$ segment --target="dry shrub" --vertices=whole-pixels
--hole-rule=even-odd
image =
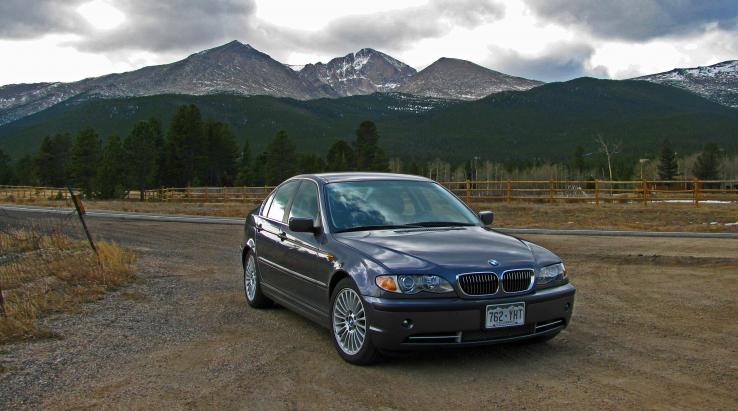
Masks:
[[[132,268],[135,258],[133,253],[112,243],[101,242],[97,244],[98,255],[94,254],[84,242],[73,240],[61,234],[40,234],[32,230],[0,232],[0,247],[4,261],[0,262],[0,281],[5,299],[6,317],[0,317],[0,343],[21,340],[51,337],[55,334],[39,326],[39,319],[48,313],[77,311],[82,303],[95,300],[105,292],[127,284],[135,278]]]

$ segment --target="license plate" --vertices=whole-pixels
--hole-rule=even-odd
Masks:
[[[492,305],[486,305],[486,320],[485,324],[486,328],[498,328],[518,326],[524,325],[525,321],[525,302],[518,302],[520,303],[515,303]]]

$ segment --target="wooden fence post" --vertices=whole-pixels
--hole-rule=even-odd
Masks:
[[[71,187],[68,187],[69,192],[72,197],[72,201],[74,202],[75,209],[77,213],[82,226],[91,247],[95,254],[98,255],[98,251],[91,235],[89,231],[85,221],[84,216],[86,212],[83,203],[79,199],[77,195],[75,195]]]
[[[465,195],[467,204],[469,204],[471,200],[471,184],[470,180],[466,180],[466,193]]]
[[[506,200],[507,203],[510,203],[512,198],[511,193],[512,195],[512,185],[511,180],[507,180]]]
[[[0,283],[0,317],[6,317],[6,313],[4,299],[2,290],[2,286]]]
[[[694,177],[693,182],[693,195],[694,203],[695,207],[699,207],[699,187],[700,183],[698,179]]]
[[[599,179],[595,179],[595,194],[594,192],[595,197],[595,201],[596,207],[599,207],[600,197],[600,189],[599,187],[600,181]]]
[[[554,183],[553,179],[550,179],[549,182],[549,202],[552,203],[554,202]]]
[[[648,183],[646,179],[643,179],[642,185],[642,189],[643,205],[646,206],[648,205],[648,201],[649,193]]]

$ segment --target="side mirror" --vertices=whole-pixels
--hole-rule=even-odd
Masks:
[[[479,216],[480,220],[485,224],[483,225],[490,225],[493,223],[494,219],[494,212],[488,211],[481,211],[480,213],[479,211]]]
[[[312,218],[301,218],[293,217],[289,219],[288,225],[290,230],[294,232],[304,232],[319,233],[319,227],[316,227]]]

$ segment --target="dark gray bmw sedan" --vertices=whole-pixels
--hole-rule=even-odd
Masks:
[[[523,340],[544,341],[554,337],[569,324],[576,290],[568,281],[564,265],[560,258],[543,247],[490,229],[493,218],[492,212],[475,213],[454,195],[436,182],[422,177],[381,173],[334,173],[296,176],[282,183],[247,217],[242,257],[246,300],[251,307],[264,308],[276,302],[329,328],[337,351],[348,363],[365,364],[378,360],[384,351],[398,351],[433,346],[451,347],[491,344]]]

